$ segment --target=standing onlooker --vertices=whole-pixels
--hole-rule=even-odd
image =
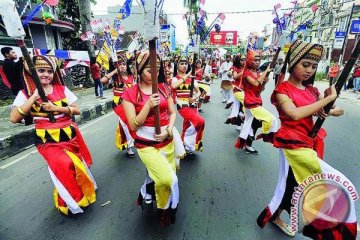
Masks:
[[[357,64],[354,70],[353,76],[354,82],[353,80],[354,88],[354,92],[360,92],[360,64]]]
[[[225,62],[221,64],[220,70],[222,81],[221,83],[222,95],[223,100],[221,101],[224,103],[228,101],[231,95],[232,89],[232,83],[231,85],[232,78],[232,74],[230,70],[231,70],[232,64],[231,59],[231,55],[226,55],[226,60]]]
[[[90,67],[91,75],[94,81],[95,87],[95,94],[97,98],[99,98],[104,99],[103,94],[103,85],[100,81],[101,77],[101,70],[99,66],[96,62],[96,58],[91,58],[91,63]],[[98,92],[98,91],[98,87],[100,91],[100,96]]]
[[[283,66],[283,58],[279,57],[278,61],[275,66],[274,69],[274,74],[275,86],[277,86],[279,76],[281,72],[281,70]]]
[[[17,55],[15,51],[10,47],[4,47],[0,50],[2,54],[5,58],[3,66],[3,70],[8,80],[11,85],[11,91],[16,97],[20,90],[24,89],[21,79],[21,73],[23,65],[22,63],[22,59],[19,59],[19,61],[15,62],[16,58],[17,60]]]
[[[218,75],[218,70],[216,60],[214,59],[213,58],[211,63],[212,71],[212,75],[213,73],[216,79]]]
[[[9,83],[11,84],[11,91],[13,95],[17,96],[19,92],[20,91],[25,88],[24,87],[21,78],[21,74],[23,67],[23,62],[21,57],[17,62],[14,61],[18,58],[16,52],[10,47],[4,47],[0,50],[2,54],[5,58],[3,66],[3,70]],[[29,125],[33,123],[33,119],[31,115],[26,115],[24,118],[25,125]]]
[[[339,73],[340,69],[339,65],[337,64],[339,63],[335,63],[332,67],[330,67],[328,75],[329,79],[329,85],[331,86],[333,82],[337,77]]]

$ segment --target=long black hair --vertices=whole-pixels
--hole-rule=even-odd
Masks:
[[[241,68],[241,62],[240,64],[241,56],[236,55],[233,60],[233,66],[237,68]]]

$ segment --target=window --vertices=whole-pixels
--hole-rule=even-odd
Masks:
[[[346,28],[348,16],[344,17],[343,17],[339,19],[338,31],[346,31]]]
[[[328,10],[328,0],[322,0],[321,3],[322,8],[326,11]]]

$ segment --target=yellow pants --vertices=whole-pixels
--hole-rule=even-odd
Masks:
[[[249,109],[252,115],[258,120],[262,122],[262,132],[263,134],[267,134],[271,132],[276,132],[278,127],[277,121],[275,117],[267,110],[264,107],[260,106],[255,108]]]
[[[155,185],[155,192],[157,204],[157,208],[161,209],[165,209],[169,208],[170,204],[176,207],[179,200],[179,196],[178,179],[176,175],[176,168],[174,152],[174,142],[172,142],[167,145],[159,149],[153,147],[149,147],[138,149],[138,153],[142,161],[146,167],[150,178],[154,181]]]
[[[244,103],[244,99],[245,97],[244,92],[240,91],[239,92],[235,92],[234,94],[234,98],[239,101],[242,105],[241,104],[242,108],[242,111],[244,114],[245,110]]]

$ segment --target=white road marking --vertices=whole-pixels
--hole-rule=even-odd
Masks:
[[[2,170],[7,168],[13,165],[18,162],[23,160],[29,156],[30,155],[38,151],[36,150],[35,150],[31,151],[31,152],[24,155],[15,160],[12,161],[4,165],[0,166],[0,170],[1,168]]]
[[[36,148],[35,150],[31,151],[32,152],[27,153],[20,157],[8,163],[1,166],[0,167],[1,170],[3,170],[25,159],[30,155],[37,152]],[[113,112],[112,110],[111,112],[90,122],[90,123],[84,125],[80,127],[80,130],[82,130],[91,126],[107,117],[111,116]]]

